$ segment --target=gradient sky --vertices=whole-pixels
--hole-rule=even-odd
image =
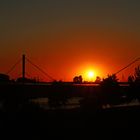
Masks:
[[[53,77],[58,80],[71,81],[74,76],[82,74],[89,69],[93,69],[98,76],[104,77],[108,74],[114,73],[138,57],[140,57],[140,0],[0,0],[0,72],[3,73],[8,71],[9,69],[21,56],[24,53],[35,63],[42,68]],[[28,73],[33,76],[42,76],[43,80],[43,75],[27,65]],[[20,74],[20,67],[11,74],[12,78]],[[131,70],[126,70],[120,74],[121,78],[123,74],[127,75],[132,72],[132,67]]]

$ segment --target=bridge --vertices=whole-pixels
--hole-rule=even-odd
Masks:
[[[52,75],[51,77],[50,74],[49,74],[37,65],[34,63],[27,57],[25,56],[27,55],[23,54],[21,59],[18,60],[5,74],[8,75],[22,62],[22,68],[21,69],[22,73],[21,71],[22,75],[22,77],[21,77],[23,81],[23,79],[27,79],[27,76],[30,77],[32,76],[29,74],[28,73],[26,70],[26,64],[27,62],[32,65],[30,66],[34,66],[32,67],[35,68],[35,70],[37,70],[43,74],[49,81],[50,82],[56,81],[54,77],[53,79]]]
[[[67,82],[55,82],[54,83],[55,79],[38,66],[35,64],[28,58],[24,55],[22,55],[22,59],[13,65],[10,70],[5,74],[7,74],[11,73],[16,66],[22,61],[22,79],[26,79],[27,72],[26,71],[26,62],[28,62],[34,67],[41,72],[47,77],[50,79],[50,82],[42,83],[41,82],[37,83],[26,83],[25,81],[12,83],[0,84],[0,102],[8,102],[9,105],[15,102],[29,101],[30,99],[39,98],[50,98],[53,96],[58,96],[66,98],[79,97],[84,97],[90,95],[94,96],[93,95],[93,93],[100,93],[100,88],[99,86],[95,86],[95,83],[85,84],[86,83],[78,84],[74,84],[72,81],[71,83]],[[127,65],[119,70],[115,73],[116,75],[129,67],[135,63],[140,60],[140,58],[137,58]],[[125,94],[127,87],[123,86],[122,85],[121,89]]]
[[[49,80],[45,82],[48,83],[50,83],[56,81],[56,79],[49,74],[36,64],[34,63],[27,57],[25,56],[27,55],[23,54],[21,59],[16,62],[5,74],[8,75],[15,69],[18,64],[22,62],[22,66],[21,71],[22,75],[21,77],[22,79],[26,79],[28,75],[29,79],[31,76],[26,70],[26,63],[28,63],[34,68],[43,74],[43,75]],[[127,69],[131,66],[133,65],[140,60],[139,56],[137,59],[136,57],[136,59],[132,61],[128,64],[122,68],[112,74],[117,75],[121,73],[121,72]],[[124,83],[122,82],[121,82],[122,84]],[[41,85],[41,80],[40,83]]]
[[[137,58],[131,62],[127,65],[116,72],[114,74],[116,75],[129,67],[135,63],[140,60],[140,58]]]

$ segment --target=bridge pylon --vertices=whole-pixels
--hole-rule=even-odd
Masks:
[[[24,53],[22,56],[22,78],[25,79],[26,75],[26,64],[25,60],[26,58]]]

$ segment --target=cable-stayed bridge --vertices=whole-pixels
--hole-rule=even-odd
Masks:
[[[52,76],[49,75],[51,74],[49,74],[33,62],[27,57],[24,55],[21,56],[23,57],[19,59],[6,73],[6,75],[7,75],[11,74],[18,65],[21,64],[22,61],[22,65],[21,72],[18,76],[19,77],[24,81],[28,78],[26,77],[30,78],[33,76],[29,74],[28,73],[26,70],[26,64],[29,63],[35,70],[39,72],[45,76],[45,79],[47,79],[47,82],[51,82],[56,81]]]
[[[21,73],[17,76],[20,77],[22,80],[27,78],[28,76],[29,80],[32,76],[33,75],[29,74],[27,70],[26,69],[26,65],[27,63],[31,65],[33,69],[39,72],[46,77],[44,78],[48,80],[44,81],[47,83],[47,82],[51,83],[49,82],[53,82],[57,80],[49,74],[44,70],[36,64],[26,56],[23,54],[22,57],[23,58],[21,58],[5,73],[7,75],[11,74],[18,65],[21,64],[22,61]],[[117,75],[119,74],[130,67],[136,63],[140,60],[140,57],[137,58],[133,60],[128,64],[112,74]],[[41,84],[41,81],[37,81],[40,82]]]
[[[134,64],[140,60],[140,58],[137,58],[131,62],[127,65],[116,72],[113,74],[117,75],[118,74],[129,67]]]
[[[22,63],[22,78],[21,76],[22,82],[19,82],[0,84],[0,102],[6,101],[9,104],[15,102],[21,102],[26,100],[27,101],[34,98],[51,98],[53,94],[53,99],[54,97],[54,96],[63,98],[80,97],[88,97],[94,97],[90,95],[93,95],[97,93],[100,93],[100,87],[93,84],[78,84],[63,82],[55,82],[54,83],[55,79],[38,66],[35,64],[28,58],[24,55],[23,54],[22,59],[18,60],[9,70],[6,74],[10,74],[16,67],[21,61]],[[26,62],[30,63],[34,68],[44,74],[51,82],[42,84],[38,83],[26,82],[26,75],[28,75],[26,71]],[[114,73],[116,75],[126,69],[140,60],[140,58],[137,58],[127,65],[121,69]],[[124,87],[121,87],[121,92],[125,93],[128,89],[126,86],[122,86]]]

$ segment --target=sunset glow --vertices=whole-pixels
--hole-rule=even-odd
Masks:
[[[91,78],[95,77],[94,76],[94,72],[93,71],[89,71],[88,73],[88,77]]]
[[[1,124],[2,132],[11,133],[11,127],[15,126],[13,136],[17,136],[16,132],[20,130],[20,134],[24,134],[33,135],[30,137],[45,137],[47,139],[52,134],[65,137],[65,134],[72,137],[78,136],[79,139],[84,136],[95,139],[100,137],[102,133],[106,136],[114,138],[116,135],[121,138],[122,134],[129,138],[128,129],[132,138],[137,136],[137,127],[140,123],[140,67],[140,0],[0,0],[0,93],[0,100]]]
[[[91,69],[88,69],[84,71],[82,75],[84,81],[89,81],[87,82],[95,81],[96,77],[97,76],[95,71]]]
[[[15,2],[11,1],[1,3],[1,19],[0,26],[2,30],[0,34],[1,38],[0,45],[0,73],[6,73],[21,57],[23,53],[33,61],[37,65],[52,77],[57,80],[68,81],[72,81],[74,76],[82,75],[84,81],[96,80],[96,76],[105,77],[109,74],[114,73],[131,62],[137,57],[139,57],[140,47],[140,42],[139,35],[140,37],[139,16],[140,10],[139,5],[139,1],[133,3],[129,1],[126,4],[120,1],[116,1],[117,3],[110,1],[107,2],[103,0],[100,2],[97,0],[90,0],[80,1],[76,0],[72,1],[68,1],[62,0],[61,2],[57,0],[39,1],[35,1],[31,0],[31,2],[19,1]],[[28,63],[26,65],[27,69],[26,70],[30,77],[37,77],[46,81],[50,81],[51,79],[39,72]],[[128,75],[132,75],[135,68],[139,63],[135,63],[135,64],[122,71],[117,75],[120,80],[125,81],[127,80]],[[15,79],[21,74],[21,63],[8,75],[13,79]],[[89,74],[88,72],[92,71],[94,72]]]
[[[92,70],[88,70],[86,74],[86,77],[87,81],[94,81],[96,76],[95,77],[95,72]]]

